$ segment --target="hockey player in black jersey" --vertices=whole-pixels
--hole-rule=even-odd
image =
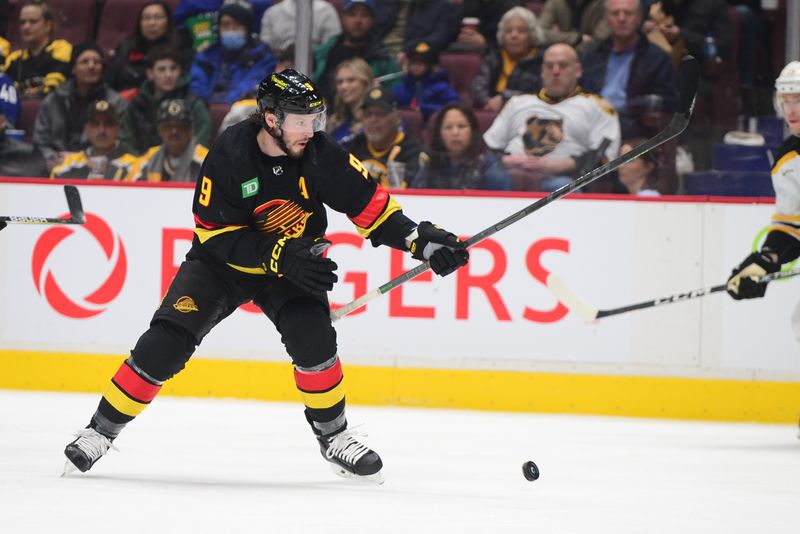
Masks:
[[[323,454],[338,475],[382,482],[380,457],[347,428],[342,367],[337,351],[336,334],[331,322],[327,294],[337,280],[336,264],[325,256],[326,206],[347,215],[359,232],[375,246],[384,245],[412,252],[414,258],[429,261],[435,273],[445,276],[468,262],[466,246],[454,235],[426,221],[417,224],[404,215],[398,203],[370,177],[360,161],[324,133],[325,104],[308,78],[290,68],[265,78],[258,87],[258,112],[249,119],[227,129],[209,151],[198,178],[193,203],[195,230],[193,244],[151,322],[109,384],[88,426],[64,449],[68,460],[65,471],[87,471],[109,448],[122,429],[152,401],[165,381],[181,371],[205,334],[242,304],[251,300],[273,322],[294,365],[294,378],[305,404],[305,414]]]

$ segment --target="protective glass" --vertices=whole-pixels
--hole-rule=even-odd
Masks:
[[[324,131],[326,126],[326,113],[323,111],[318,113],[308,114],[286,114],[281,126],[282,129],[288,133],[308,133],[312,134],[319,131]]]

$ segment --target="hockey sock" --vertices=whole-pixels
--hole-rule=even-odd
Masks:
[[[126,424],[140,414],[159,392],[163,383],[152,378],[138,367],[131,356],[119,368],[104,393],[97,410],[93,417],[90,426],[101,433],[112,439],[116,438]]]
[[[306,409],[306,416],[316,435],[323,436],[332,435],[346,428],[346,421],[344,413],[345,401],[345,393],[342,368],[338,356],[334,354],[332,358],[321,364],[310,368],[295,366],[294,373],[296,385],[302,396]]]

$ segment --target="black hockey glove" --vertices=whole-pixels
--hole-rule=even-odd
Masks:
[[[780,264],[773,261],[769,255],[763,252],[757,252],[749,255],[738,267],[734,269],[727,283],[727,291],[730,296],[736,300],[757,298],[764,297],[768,283],[758,281],[768,273],[777,272],[780,268]]]
[[[320,293],[330,291],[338,280],[338,276],[334,272],[338,267],[336,263],[330,259],[322,256],[323,252],[332,242],[322,239],[308,237],[298,238],[290,238],[284,237],[277,240],[274,245],[270,256],[263,266],[269,274],[278,275],[283,275],[300,288],[312,293]]]
[[[417,236],[410,244],[410,250],[414,259],[429,261],[432,270],[438,275],[445,276],[453,272],[467,263],[469,258],[469,254],[466,248],[466,244],[458,239],[455,235],[442,229],[427,221],[419,222],[416,230]]]

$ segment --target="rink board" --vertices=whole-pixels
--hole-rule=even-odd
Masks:
[[[731,420],[792,421],[800,408],[800,349],[788,321],[800,293],[797,279],[772,285],[765,299],[736,303],[723,294],[614,317],[589,326],[557,302],[542,283],[548,272],[558,273],[580,297],[603,309],[722,283],[769,221],[773,206],[767,203],[613,200],[591,197],[560,200],[473,247],[470,266],[443,280],[424,275],[337,323],[340,355],[345,363],[350,402],[552,412],[568,412]],[[191,188],[78,183],[90,223],[83,227],[13,226],[0,235],[0,388],[99,391],[144,330],[191,241]],[[280,338],[259,311],[245,306],[208,335],[185,372],[165,388],[165,393],[284,400],[298,400]],[[332,305],[343,304],[416,265],[407,255],[363,241],[345,217],[329,212],[330,256],[338,262],[340,282],[331,295]],[[430,219],[467,237],[531,203],[536,197],[523,195],[397,194],[397,198],[412,219]],[[58,216],[67,212],[60,184],[0,182],[0,214]]]

